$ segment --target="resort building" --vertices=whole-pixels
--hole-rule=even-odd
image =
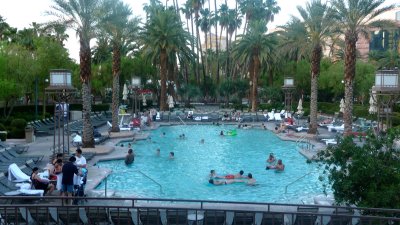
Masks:
[[[226,36],[220,36],[213,33],[207,35],[207,47],[204,38],[204,36],[200,37],[202,38],[202,48],[204,52],[205,50],[206,49],[212,49],[214,52],[216,49],[216,44],[218,41],[218,49],[225,51],[226,49]],[[211,35],[211,39],[210,37]]]

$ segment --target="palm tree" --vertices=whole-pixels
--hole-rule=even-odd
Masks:
[[[174,62],[175,59],[170,59],[167,57],[176,57],[177,54],[190,55],[191,53],[190,49],[188,48],[190,39],[189,33],[185,31],[181,23],[178,18],[179,17],[174,10],[166,9],[168,10],[161,9],[153,12],[146,22],[140,35],[140,39],[144,56],[152,62],[159,64],[160,68],[161,95],[160,98],[160,110],[167,110],[166,99],[166,95],[167,89],[166,85],[167,77],[168,62]]]
[[[218,26],[219,18],[217,6],[217,0],[214,0],[214,18],[215,34],[215,38],[216,54],[218,58],[219,56],[219,50],[218,33]],[[217,84],[219,84],[220,76],[219,64],[219,60],[217,60],[217,71],[216,78]]]
[[[204,31],[205,39],[205,55],[204,57],[206,60],[202,62],[205,64],[205,68],[207,75],[209,74],[208,70],[207,61],[207,55],[208,39],[207,41],[208,33],[210,32],[213,21],[211,19],[212,15],[213,16],[209,10],[207,9],[201,9],[200,11],[201,17],[199,21],[198,19],[198,22],[197,27],[198,25],[203,33]],[[210,40],[211,42],[211,39]]]
[[[277,42],[274,34],[266,34],[267,30],[266,26],[267,22],[264,20],[260,20],[258,21],[252,21],[249,25],[248,32],[244,35],[239,35],[238,41],[234,41],[232,51],[233,57],[240,61],[244,62],[249,64],[249,70],[252,83],[251,97],[252,105],[252,110],[254,113],[257,109],[257,97],[258,79],[260,74],[260,70],[263,65],[271,55],[273,47],[277,44]]]
[[[48,14],[55,16],[57,19],[55,23],[61,24],[76,31],[79,38],[80,48],[80,78],[82,85],[82,102],[83,130],[83,134],[82,141],[83,147],[94,147],[94,143],[93,128],[90,116],[91,114],[92,99],[91,94],[91,54],[90,41],[94,36],[95,28],[99,20],[96,18],[97,12],[100,8],[101,4],[101,0],[53,0],[54,5],[50,7],[53,9]]]
[[[303,20],[302,25],[303,23],[305,33],[299,33],[307,36],[303,36],[304,40],[302,43],[305,43],[300,47],[307,49],[307,51],[311,51],[311,87],[310,110],[310,128],[308,133],[313,134],[317,133],[317,117],[318,83],[318,77],[320,73],[320,64],[322,56],[322,48],[325,44],[325,40],[328,39],[332,29],[333,21],[331,14],[332,12],[326,3],[322,3],[321,0],[313,0],[307,3],[305,8],[298,6],[297,8]]]
[[[203,82],[205,82],[205,74],[204,61],[202,49],[201,42],[200,34],[199,30],[199,26],[196,24],[200,23],[198,22],[199,18],[199,13],[203,6],[205,2],[205,0],[190,0],[192,7],[193,10],[195,15],[196,33],[197,44],[200,55],[203,68]]]
[[[344,34],[345,42],[345,67],[344,72],[345,94],[345,107],[343,115],[344,119],[344,135],[351,135],[352,130],[353,90],[356,68],[356,45],[359,35],[368,35],[368,27],[381,26],[384,21],[376,20],[379,15],[394,8],[394,5],[382,7],[381,6],[386,0],[332,0],[331,3],[334,9],[337,22],[341,32]]]
[[[132,13],[130,7],[121,1],[109,0],[105,0],[103,7],[103,17],[100,24],[100,29],[102,29],[106,32],[108,37],[112,45],[112,64],[113,82],[112,105],[112,123],[111,132],[119,132],[119,125],[118,118],[119,104],[120,84],[121,62],[121,52],[124,41],[138,32],[138,24],[139,20],[135,19],[129,20],[129,17]],[[133,42],[132,38],[129,39]]]

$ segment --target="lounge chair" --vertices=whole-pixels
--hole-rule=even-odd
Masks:
[[[280,113],[274,113],[274,120],[277,121],[282,121],[282,118]]]
[[[35,224],[35,222],[28,212],[26,212],[26,208],[21,208],[21,207],[17,209],[15,208],[0,208],[0,212],[1,220],[4,222],[1,224]]]
[[[265,212],[267,213],[263,213],[263,217],[261,223],[261,225],[283,225],[284,223],[284,213],[278,212]]]
[[[135,224],[132,216],[132,212],[128,209],[121,209],[117,208],[119,209],[110,210],[110,217],[113,224],[119,225],[133,225]]]
[[[109,213],[107,208],[103,207],[99,207],[93,208],[95,207],[89,207],[91,208],[86,208],[86,215],[88,219],[88,223],[91,224],[110,224]]]
[[[306,207],[300,206],[297,208],[297,212],[300,213],[296,215],[296,217],[295,221],[293,225],[314,225],[317,219],[318,207]]]
[[[140,220],[143,225],[162,225],[162,223],[160,213],[161,212],[157,209],[139,209],[139,216]]]
[[[352,221],[352,217],[351,217],[354,213],[352,210],[344,208],[337,208],[333,213],[333,214],[330,219],[330,220],[327,225],[351,225]]]
[[[187,218],[188,214],[187,210],[167,210],[166,215],[167,213],[167,225],[184,225],[188,224]]]
[[[231,224],[236,225],[254,225],[255,221],[255,214],[252,212],[235,212],[234,214],[233,223]]]
[[[60,221],[57,214],[57,210],[56,208],[48,207],[36,207],[32,208],[29,208],[28,210],[31,216],[37,223],[38,224],[60,224]]]
[[[212,210],[214,211],[205,211],[204,215],[204,219],[203,224],[206,225],[225,225],[226,215],[225,211],[216,211]]]
[[[80,208],[76,207],[59,207],[61,208],[57,208],[57,213],[59,220],[60,220],[65,224],[87,224],[87,219],[86,214],[84,212],[83,207],[80,211]],[[81,212],[82,210],[82,214],[85,214],[81,216]]]

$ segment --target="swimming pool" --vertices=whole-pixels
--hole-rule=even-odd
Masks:
[[[123,160],[117,160],[98,162],[98,167],[112,168],[113,172],[108,178],[107,188],[117,190],[117,195],[125,196],[206,200],[269,202],[300,203],[301,201],[310,202],[313,196],[323,193],[325,184],[319,180],[320,175],[316,163],[306,163],[306,159],[298,153],[295,142],[281,141],[273,132],[258,129],[242,130],[237,130],[237,136],[219,136],[220,130],[227,131],[234,127],[230,126],[192,125],[194,126],[180,126],[162,127],[150,133],[151,140],[139,141],[133,144],[136,155],[134,165],[126,166]],[[247,186],[241,183],[219,186],[214,186],[208,183],[208,175],[211,169],[215,169],[218,174],[237,173],[242,169],[246,173],[252,173],[257,182],[257,186]],[[284,172],[276,172],[272,170],[265,170],[267,157],[272,151],[278,159],[282,159],[286,167]],[[175,160],[168,159],[168,155],[172,150],[175,154]],[[162,151],[160,157],[155,154],[157,147]],[[182,133],[187,137],[183,140],[178,138]],[[96,189],[104,189],[104,181]],[[206,141],[203,144],[199,142],[202,138]],[[285,189],[288,184],[287,192],[285,195]]]

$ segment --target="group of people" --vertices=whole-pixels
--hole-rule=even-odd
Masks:
[[[270,153],[270,154],[267,160],[266,160],[268,164],[266,167],[266,170],[273,169],[277,170],[278,171],[283,171],[285,168],[285,166],[280,158],[277,162],[276,164],[276,159],[273,153]]]
[[[56,188],[60,191],[62,196],[71,196],[74,192],[74,184],[80,185],[80,176],[87,172],[86,167],[86,158],[82,155],[82,151],[79,147],[76,151],[75,156],[71,156],[66,164],[63,162],[64,156],[62,153],[57,154],[55,159],[50,163],[46,167],[46,173],[48,173],[48,179],[40,175],[38,167],[33,168],[30,178],[32,182],[33,187],[38,190],[44,190],[44,194],[51,194]]]
[[[209,176],[209,183],[215,185],[224,185],[236,183],[245,183],[248,185],[254,185],[256,184],[256,180],[253,177],[251,173],[247,173],[249,174],[246,176],[244,176],[244,171],[242,170],[238,171],[240,172],[236,174],[229,174],[221,176],[217,175],[215,170],[211,170]]]

